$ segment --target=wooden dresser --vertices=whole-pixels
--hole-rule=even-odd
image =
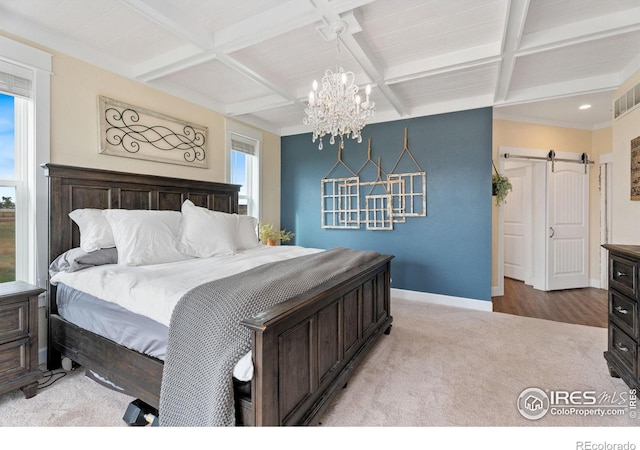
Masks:
[[[638,319],[638,304],[640,300],[640,293],[638,282],[640,263],[640,246],[606,244],[602,246],[609,251],[608,277],[609,281],[608,306],[608,349],[604,354],[611,375],[622,378],[630,388],[640,389],[640,351],[639,347],[640,335],[640,327]]]
[[[33,285],[19,281],[0,283],[0,394],[16,389],[21,388],[27,398],[35,396],[37,392],[37,381],[41,376],[41,372],[38,368],[38,296],[45,290]]]

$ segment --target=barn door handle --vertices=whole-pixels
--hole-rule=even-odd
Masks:
[[[554,231],[553,227],[550,227],[551,235],[548,237],[553,238],[555,234],[555,229]]]

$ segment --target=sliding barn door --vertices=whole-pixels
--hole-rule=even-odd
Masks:
[[[585,164],[559,162],[554,164],[547,163],[547,256],[546,260],[547,274],[547,290],[553,290],[588,287],[589,283],[588,265],[589,233],[588,221],[589,217],[589,183],[588,166],[585,174]]]

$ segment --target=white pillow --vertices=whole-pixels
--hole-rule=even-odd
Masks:
[[[174,262],[189,259],[179,251],[178,242],[178,235],[180,227],[181,215],[179,211],[107,209],[102,212],[111,227],[118,253],[118,264],[134,266]]]
[[[236,237],[237,250],[243,250],[253,248],[259,246],[258,231],[257,233],[258,222],[256,218],[249,216],[239,215],[235,215],[238,221]]]
[[[78,225],[80,232],[80,248],[86,252],[90,252],[106,248],[112,248],[116,246],[110,225],[103,215],[101,209],[95,209],[87,208],[85,209],[77,209],[69,213],[69,217]]]
[[[235,253],[237,246],[235,236],[238,223],[237,218],[232,214],[208,210],[194,205],[189,199],[182,204],[182,221],[180,227],[180,249],[185,255],[204,258],[219,255],[227,255]]]

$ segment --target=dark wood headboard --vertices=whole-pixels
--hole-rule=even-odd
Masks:
[[[136,174],[51,164],[42,165],[49,182],[49,246],[48,253],[49,263],[66,250],[79,246],[80,238],[78,228],[68,215],[73,209],[86,208],[106,209],[110,208],[160,210],[181,210],[182,203],[187,199],[191,200],[195,205],[222,212],[237,213],[239,185]],[[54,301],[55,291],[50,289],[50,307]]]

